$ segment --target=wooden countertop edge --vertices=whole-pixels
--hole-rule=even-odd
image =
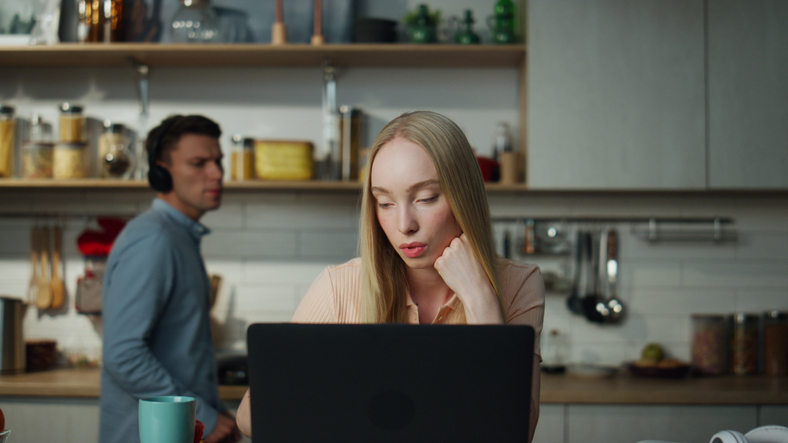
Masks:
[[[620,404],[643,405],[788,405],[788,378],[752,377],[748,378],[726,377],[699,379],[665,380],[622,377],[600,380],[585,380],[562,376],[543,376],[540,404],[580,404],[611,405]],[[100,371],[96,369],[61,369],[46,372],[8,376],[0,376],[0,397],[43,397],[98,398],[100,394]],[[223,386],[219,387],[220,398],[225,401],[237,401],[242,399],[248,386]]]

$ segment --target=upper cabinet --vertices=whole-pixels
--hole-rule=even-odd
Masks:
[[[768,1],[713,0],[708,3],[709,180],[711,189],[788,189],[788,2],[778,0]]]
[[[527,179],[529,188],[550,189],[705,189],[706,183],[704,66],[704,0],[669,2],[658,0],[627,1],[593,0],[578,2],[530,0],[528,13],[527,142]]]

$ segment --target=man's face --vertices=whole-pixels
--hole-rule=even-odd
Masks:
[[[171,152],[169,164],[160,162],[170,173],[172,177],[173,187],[171,191],[160,196],[171,205],[192,219],[197,220],[207,211],[216,209],[221,205],[223,169],[221,164],[222,158],[221,148],[218,140],[209,136],[193,134],[182,135],[175,147]]]

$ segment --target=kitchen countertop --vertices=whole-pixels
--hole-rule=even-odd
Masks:
[[[661,379],[640,378],[624,375],[606,379],[586,379],[563,375],[542,375],[541,404],[618,404],[751,405],[788,405],[788,378],[765,377],[759,376],[740,377],[728,376],[709,378]],[[0,396],[75,397],[98,398],[100,391],[100,369],[59,369],[45,372],[4,376],[0,376]],[[241,399],[246,390],[246,386],[220,386],[220,397],[224,400],[236,401]]]

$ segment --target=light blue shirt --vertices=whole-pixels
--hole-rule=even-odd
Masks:
[[[138,400],[145,397],[167,395],[191,396],[197,398],[197,418],[206,425],[205,436],[214,429],[220,411],[226,410],[219,400],[216,362],[210,327],[210,285],[200,250],[201,237],[210,232],[205,226],[191,219],[162,200],[157,198],[150,209],[129,222],[117,239],[108,260],[103,281],[102,307],[103,321],[103,363],[101,380],[100,443],[139,443]]]

